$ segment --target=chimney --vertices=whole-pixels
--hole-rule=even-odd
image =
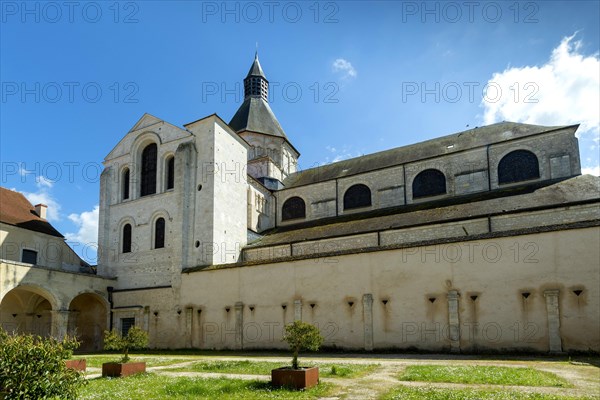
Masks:
[[[36,205],[35,206],[35,210],[39,217],[45,220],[46,218],[47,209],[47,205],[43,204],[38,204]]]

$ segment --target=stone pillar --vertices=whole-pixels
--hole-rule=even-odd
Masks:
[[[302,319],[302,300],[298,300],[300,299],[294,301],[294,320],[297,321],[301,321]]]
[[[373,300],[372,294],[364,294],[362,299],[363,307],[364,333],[364,349],[368,351],[373,351],[373,316],[372,312]]]
[[[447,295],[448,305],[448,324],[449,328],[450,350],[452,353],[460,352],[460,331],[459,312],[458,303],[459,299],[459,295],[457,290],[450,290]]]
[[[148,306],[144,307],[143,312],[141,316],[141,326],[144,331],[149,332],[150,309],[150,308],[151,307]]]
[[[562,347],[560,333],[560,324],[559,301],[559,290],[557,289],[544,290],[544,298],[545,296],[548,325],[549,353],[558,353],[562,352]]]
[[[59,340],[62,340],[68,332],[69,311],[63,310],[56,311],[52,310],[51,313],[51,333],[50,331],[51,336]]]
[[[185,315],[186,343],[186,347],[190,348],[192,347],[193,329],[193,323],[192,325],[193,319],[193,308],[189,307],[185,309]]]
[[[235,345],[237,349],[243,349],[243,302],[236,302],[235,305]]]
[[[195,256],[202,249],[198,250],[195,246],[195,240],[203,241],[204,237],[194,237],[194,227],[197,191],[196,180],[196,168],[197,152],[193,143],[187,142],[179,145],[175,155],[177,162],[175,162],[175,185],[174,192],[179,196],[178,205],[178,211],[181,224],[181,264],[183,268],[196,265],[197,260]],[[205,259],[203,254],[201,261]],[[176,239],[172,242],[176,243]]]

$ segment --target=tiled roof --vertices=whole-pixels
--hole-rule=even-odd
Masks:
[[[509,122],[501,122],[414,144],[337,162],[297,172],[285,179],[283,183],[286,188],[301,186],[348,176],[417,161],[433,157],[441,156],[480,147],[561,129],[577,129],[578,125],[566,126],[557,126],[551,127]]]
[[[0,222],[15,226],[29,230],[43,233],[58,237],[64,238],[49,222],[39,217],[31,203],[27,200],[23,194],[4,188],[0,187]]]
[[[228,124],[235,132],[250,131],[285,138],[287,139],[286,135],[270,107],[268,103],[259,97],[247,97],[234,116]]]
[[[600,201],[600,177],[588,175],[582,175],[552,184],[543,183],[527,186],[497,190],[493,192],[479,193],[452,199],[444,199],[436,202],[407,205],[363,213],[312,221],[302,224],[279,227],[265,233],[264,237],[250,244],[247,248],[279,245],[310,240],[316,240],[348,235],[372,232],[381,230],[407,228],[420,225],[441,223],[451,221],[486,217],[490,215],[523,211],[528,209],[560,207],[575,203]],[[598,219],[600,219],[600,209],[598,209]]]

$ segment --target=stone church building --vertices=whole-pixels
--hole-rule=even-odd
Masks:
[[[99,255],[96,275],[79,269],[24,260],[27,239],[8,240],[5,231],[19,229],[2,215],[0,318],[3,325],[30,331],[37,319],[45,318],[51,334],[77,330],[90,350],[100,347],[100,331],[111,327],[123,331],[136,324],[149,332],[151,347],[218,349],[282,348],[282,327],[296,319],[317,324],[328,347],[370,350],[384,349],[470,352],[493,350],[551,352],[600,350],[600,178],[581,174],[576,125],[550,127],[504,122],[302,171],[297,166],[299,154],[268,105],[269,83],[256,56],[244,81],[244,101],[229,123],[214,114],[179,127],[145,113],[105,158],[100,190]]]

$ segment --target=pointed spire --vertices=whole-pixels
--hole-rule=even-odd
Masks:
[[[272,111],[268,103],[269,99],[268,94],[269,84],[262,71],[258,58],[258,53],[256,52],[252,66],[247,76],[244,80],[244,101],[231,120],[229,124],[236,132],[244,131],[248,131],[286,138],[286,136],[284,132]]]
[[[247,78],[251,77],[252,76],[259,76],[265,79],[266,81],[266,76],[265,76],[260,64],[258,57],[258,52],[256,49],[254,60],[248,73],[246,77]]]
[[[261,67],[258,57],[258,51],[256,51],[254,60],[250,69],[244,81],[244,98],[253,97],[259,97],[263,99],[268,103],[268,82]]]

